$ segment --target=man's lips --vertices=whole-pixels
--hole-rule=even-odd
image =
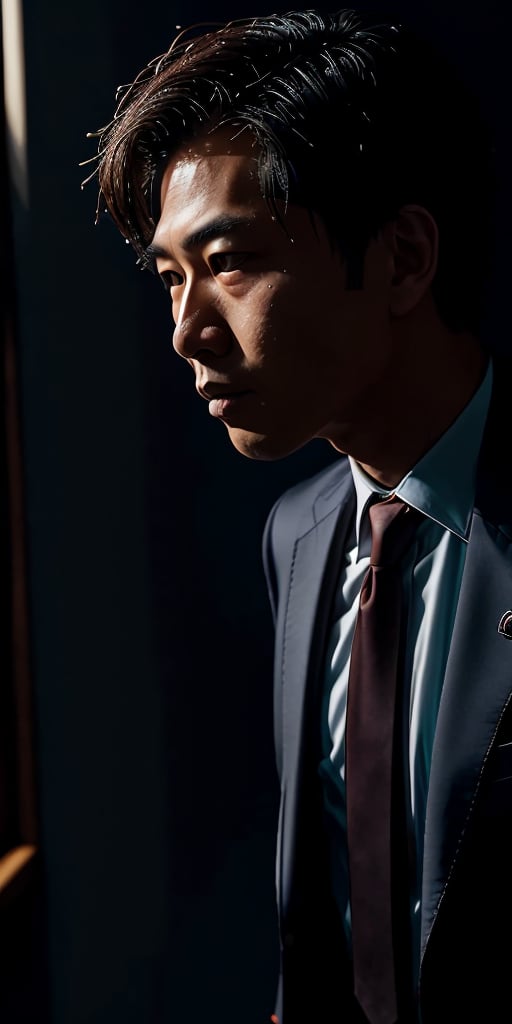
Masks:
[[[209,414],[220,419],[227,417],[237,406],[242,400],[253,393],[249,390],[245,390],[231,391],[223,390],[214,395],[209,398]]]

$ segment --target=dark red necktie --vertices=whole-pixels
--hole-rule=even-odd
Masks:
[[[397,900],[393,892],[392,848],[396,850],[396,798],[393,794],[394,759],[398,753],[395,776],[401,793],[403,784],[402,754],[395,741],[401,708],[395,716],[401,659],[402,575],[400,562],[422,515],[395,497],[370,506],[369,514],[372,536],[370,564],[362,585],[359,610],[352,647],[348,688],[346,735],[346,770],[347,824],[355,995],[371,1024],[394,1024],[398,1020],[395,952]],[[404,817],[401,813],[401,842],[406,843]]]

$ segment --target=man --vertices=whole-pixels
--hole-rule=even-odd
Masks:
[[[239,452],[253,459],[281,459],[316,438],[325,438],[340,455],[330,467],[284,494],[269,515],[264,538],[264,560],[276,628],[275,689],[276,750],[282,791],[277,847],[277,884],[283,966],[274,1017],[280,1024],[365,1022],[375,1024],[507,1019],[511,1011],[508,970],[512,957],[512,720],[508,709],[512,687],[512,496],[507,459],[508,435],[503,429],[508,373],[504,359],[490,354],[481,339],[480,317],[487,267],[492,178],[491,147],[476,104],[441,59],[403,27],[348,10],[329,15],[307,11],[250,19],[182,36],[127,89],[112,121],[100,135],[97,166],[101,201],[145,265],[154,266],[171,297],[175,348],[195,372],[196,388]],[[398,561],[401,626],[388,626],[386,643],[401,639],[395,662],[398,690],[391,735],[393,792],[380,825],[372,809],[364,853],[389,882],[372,892],[367,920],[358,908],[356,820],[366,805],[355,794],[388,728],[381,719],[363,758],[346,761],[349,717],[359,698],[354,640],[361,635],[360,596],[374,568],[374,505],[408,510],[412,533]],[[360,983],[360,938],[366,945],[365,982]],[[380,762],[374,785],[380,798]]]

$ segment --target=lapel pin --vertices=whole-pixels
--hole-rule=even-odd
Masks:
[[[508,609],[502,616],[499,622],[498,627],[498,633],[499,633],[507,638],[512,640],[512,611]]]

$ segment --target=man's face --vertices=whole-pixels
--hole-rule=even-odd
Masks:
[[[272,216],[259,188],[255,145],[248,131],[232,141],[225,130],[192,142],[171,159],[162,180],[161,214],[151,247],[159,271],[171,294],[175,350],[188,361],[195,374],[197,392],[208,401],[210,414],[224,423],[235,447],[244,455],[257,459],[277,459],[293,452],[315,437],[325,437],[341,451],[350,451],[351,436],[364,429],[364,403],[374,401],[387,375],[391,358],[388,305],[390,262],[386,248],[377,241],[369,244],[363,289],[346,290],[344,260],[331,246],[323,226],[304,209],[291,205],[280,212],[286,229]]]

